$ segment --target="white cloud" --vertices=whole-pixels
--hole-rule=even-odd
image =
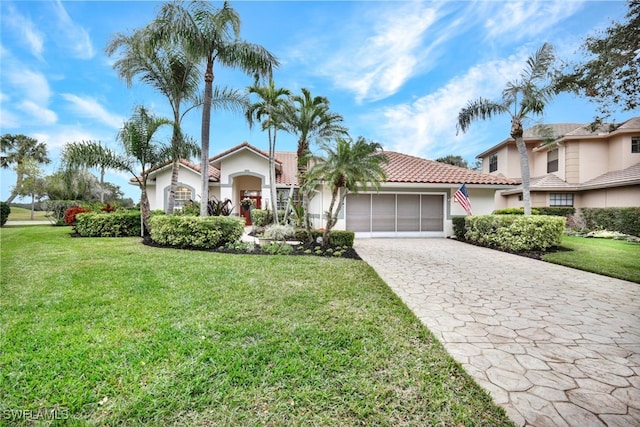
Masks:
[[[55,112],[46,108],[41,105],[31,101],[26,100],[22,102],[18,105],[18,108],[28,114],[37,119],[38,125],[48,125],[53,124],[57,122],[57,116]]]
[[[358,101],[383,99],[396,93],[409,78],[425,68],[425,61],[430,51],[442,41],[441,37],[435,36],[431,46],[422,46],[428,31],[438,18],[438,9],[431,3],[411,2],[407,3],[394,3],[393,6],[377,7],[358,20],[360,28],[349,27],[345,33],[334,34],[337,48],[330,48],[331,54],[324,64],[314,64],[315,71],[324,76],[331,78],[336,86],[353,93]]]
[[[584,6],[582,1],[568,1],[564,0],[548,1],[505,2],[497,2],[491,18],[487,19],[484,24],[488,38],[503,38],[508,35],[509,40],[516,40],[544,33],[555,26],[561,21],[573,15]]]
[[[58,19],[59,34],[65,39],[65,42],[74,54],[74,56],[80,59],[91,59],[95,54],[91,39],[87,30],[73,21],[64,7],[61,0],[56,0],[55,4],[53,5],[54,11]]]
[[[113,128],[117,129],[121,128],[125,120],[122,116],[108,112],[96,99],[89,97],[82,97],[72,94],[66,93],[61,95],[64,99],[70,103],[75,113],[80,116],[83,117],[95,119]]]
[[[44,46],[44,36],[43,34],[30,19],[20,14],[11,4],[7,9],[7,13],[3,20],[6,26],[8,26],[14,30],[19,36],[18,40],[27,45],[32,54],[41,60]]]
[[[436,91],[416,99],[413,102],[385,107],[377,110],[367,118],[373,128],[377,128],[376,140],[386,141],[385,148],[390,150],[433,158],[448,154],[477,154],[479,148],[469,145],[469,141],[482,144],[481,125],[473,126],[469,133],[456,135],[456,125],[458,113],[468,102],[481,96],[490,99],[499,99],[502,89],[508,81],[518,77],[524,63],[524,57],[511,57],[476,65],[464,74],[453,78]]]

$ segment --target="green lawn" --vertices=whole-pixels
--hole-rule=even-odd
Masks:
[[[12,206],[10,214],[7,221],[26,221],[31,220],[31,210],[23,208],[17,207]],[[44,211],[34,211],[34,220],[42,221],[47,219],[45,216],[46,212]]]
[[[543,256],[545,261],[563,265],[608,276],[640,283],[640,244],[619,240],[596,238],[586,238],[574,236],[563,236],[562,246],[571,250],[552,253]]]
[[[355,260],[303,257],[235,255],[144,247],[137,238],[103,239],[71,238],[67,227],[40,227],[3,228],[1,232],[0,331],[0,422],[30,424],[21,411],[50,414],[57,409],[64,425],[363,425],[487,425],[511,425],[503,410],[472,380],[365,262]]]

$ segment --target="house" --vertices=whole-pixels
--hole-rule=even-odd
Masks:
[[[524,132],[530,168],[530,186],[532,207],[571,206],[576,208],[635,207],[640,206],[640,117],[636,117],[619,124],[602,124],[596,127],[589,124],[570,123],[534,126]],[[520,156],[513,138],[508,138],[478,155],[482,160],[483,172],[498,176],[503,176],[521,182]],[[519,186],[496,192],[496,208],[522,207],[522,190]]]
[[[490,214],[494,209],[494,192],[512,187],[517,184],[510,179],[493,174],[487,174],[400,153],[385,151],[389,162],[384,166],[388,180],[382,184],[380,191],[371,191],[348,195],[335,229],[348,229],[354,231],[358,237],[382,237],[403,236],[444,237],[452,234],[452,216],[466,215],[464,209],[454,201],[453,195],[464,182],[475,214]],[[245,210],[240,205],[240,201],[246,198],[251,199],[257,208],[272,209],[274,205],[279,209],[284,208],[290,195],[297,202],[297,157],[295,152],[277,152],[275,164],[278,199],[275,204],[268,198],[270,193],[268,154],[245,142],[211,158],[209,172],[210,196],[221,200],[230,199],[235,207],[235,215],[245,215]],[[180,207],[190,200],[199,201],[200,177],[200,166],[186,161],[180,161],[176,206]],[[148,181],[148,193],[151,209],[166,209],[171,175],[171,163],[151,170]],[[314,227],[319,228],[323,226],[322,212],[328,209],[331,197],[328,188],[318,188],[309,208]]]

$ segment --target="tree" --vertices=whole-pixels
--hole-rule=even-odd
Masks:
[[[39,200],[46,195],[46,185],[43,176],[43,172],[41,167],[41,163],[32,158],[30,158],[23,161],[20,165],[16,167],[16,172],[21,174],[23,178],[20,187],[16,187],[13,192],[20,196],[31,196],[31,208],[30,219],[34,220],[34,215],[36,199]]]
[[[466,169],[469,168],[466,160],[461,157],[463,156],[457,155],[449,155],[435,159],[435,161],[452,165],[464,168]]]
[[[558,81],[558,90],[567,90],[584,95],[599,105],[600,112],[606,116],[611,114],[613,104],[621,107],[623,111],[631,111],[640,106],[640,32],[640,0],[629,0],[629,9],[626,16],[627,22],[623,23],[613,22],[611,26],[598,35],[588,37],[580,49],[588,56],[585,62],[567,65],[565,70],[559,70],[561,75]]]
[[[50,200],[86,201],[91,202],[99,201],[102,203],[106,201],[109,203],[119,201],[123,194],[119,186],[106,182],[100,180],[85,168],[69,169],[60,170],[44,178],[45,184],[46,197]]]
[[[524,211],[525,215],[531,215],[530,184],[530,174],[527,150],[523,136],[523,121],[531,114],[542,115],[546,104],[555,95],[555,87],[551,77],[551,67],[555,59],[554,50],[550,44],[545,43],[534,55],[528,58],[526,67],[522,72],[519,80],[508,82],[502,93],[502,99],[497,102],[482,98],[468,102],[467,106],[461,109],[458,116],[457,129],[466,132],[473,121],[488,119],[497,114],[509,114],[511,118],[511,126],[510,135],[515,141],[520,157]]]
[[[324,181],[331,191],[331,199],[329,207],[325,214],[325,225],[323,233],[323,246],[327,246],[329,242],[330,232],[337,222],[339,213],[349,192],[356,193],[361,189],[365,191],[371,186],[377,190],[386,178],[385,172],[382,166],[387,160],[382,151],[382,147],[379,143],[367,141],[364,137],[358,137],[355,142],[348,138],[337,137],[334,145],[325,142],[321,144],[321,148],[327,155],[312,166],[308,173],[308,179],[305,185],[312,189]]]
[[[4,168],[8,168],[13,165],[16,172],[16,184],[14,188],[6,202],[8,204],[12,202],[18,194],[16,191],[22,187],[22,182],[24,178],[24,173],[21,167],[24,162],[28,160],[33,161],[38,164],[43,164],[50,163],[50,159],[48,158],[46,144],[39,142],[35,139],[22,134],[12,135],[14,134],[5,134],[0,139],[0,167]]]
[[[204,90],[201,132],[201,159],[202,191],[201,216],[207,216],[209,151],[211,119],[211,109],[213,97],[214,65],[216,61],[223,66],[242,70],[244,73],[271,77],[272,69],[279,65],[277,59],[262,46],[246,42],[239,39],[241,21],[237,12],[225,1],[222,8],[216,10],[207,1],[192,1],[185,7],[184,2],[180,0],[163,4],[158,16],[152,25],[157,39],[162,41],[175,43],[182,47],[192,60],[205,63],[204,81],[205,85]]]
[[[308,89],[302,88],[302,95],[291,96],[291,101],[284,107],[283,126],[289,132],[297,136],[297,177],[299,188],[305,188],[306,175],[311,152],[310,147],[312,142],[320,143],[335,137],[347,135],[347,130],[342,124],[344,118],[340,115],[330,111],[328,98],[319,96],[313,97]],[[310,237],[309,200],[310,196],[306,191],[301,191],[304,216],[304,225]]]
[[[113,68],[117,70],[120,77],[124,79],[127,85],[131,87],[134,77],[138,76],[141,81],[148,84],[164,95],[169,102],[173,113],[173,130],[171,143],[172,149],[172,175],[168,201],[167,213],[172,214],[175,204],[175,194],[177,187],[180,155],[189,158],[200,154],[200,149],[188,150],[192,146],[182,132],[181,127],[181,122],[185,114],[194,106],[201,104],[198,95],[199,71],[195,62],[179,49],[169,43],[155,43],[153,35],[147,27],[136,31],[131,35],[117,34],[110,42],[106,48],[106,53],[110,56],[118,51],[122,51],[118,60],[113,64]],[[180,111],[184,101],[190,101],[192,106],[184,112]]]
[[[143,236],[148,235],[149,229],[150,208],[146,189],[147,185],[148,173],[152,168],[173,157],[174,144],[168,147],[155,144],[154,135],[162,125],[171,124],[169,120],[149,114],[144,107],[140,106],[134,110],[134,114],[124,125],[118,134],[117,139],[121,142],[125,153],[118,153],[104,146],[99,142],[74,142],[66,145],[62,155],[65,165],[72,168],[80,166],[93,167],[101,167],[130,173],[141,190],[141,197],[140,204]]]
[[[251,127],[254,119],[261,121],[263,131],[266,130],[268,134],[269,152],[270,194],[273,207],[273,224],[279,224],[277,208],[277,195],[275,169],[275,152],[277,133],[278,129],[283,129],[282,124],[282,119],[284,107],[291,93],[289,90],[282,88],[276,88],[273,79],[269,79],[269,85],[260,85],[257,79],[253,86],[248,87],[248,93],[258,95],[258,101],[250,105],[246,112],[246,117]]]

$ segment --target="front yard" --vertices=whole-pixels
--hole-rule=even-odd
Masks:
[[[507,417],[471,379],[364,261],[334,258],[238,255],[156,248],[142,245],[139,238],[69,238],[70,227],[9,227],[1,230],[0,329],[0,424],[31,423],[35,415],[56,416],[61,424],[137,425],[511,425]]]

